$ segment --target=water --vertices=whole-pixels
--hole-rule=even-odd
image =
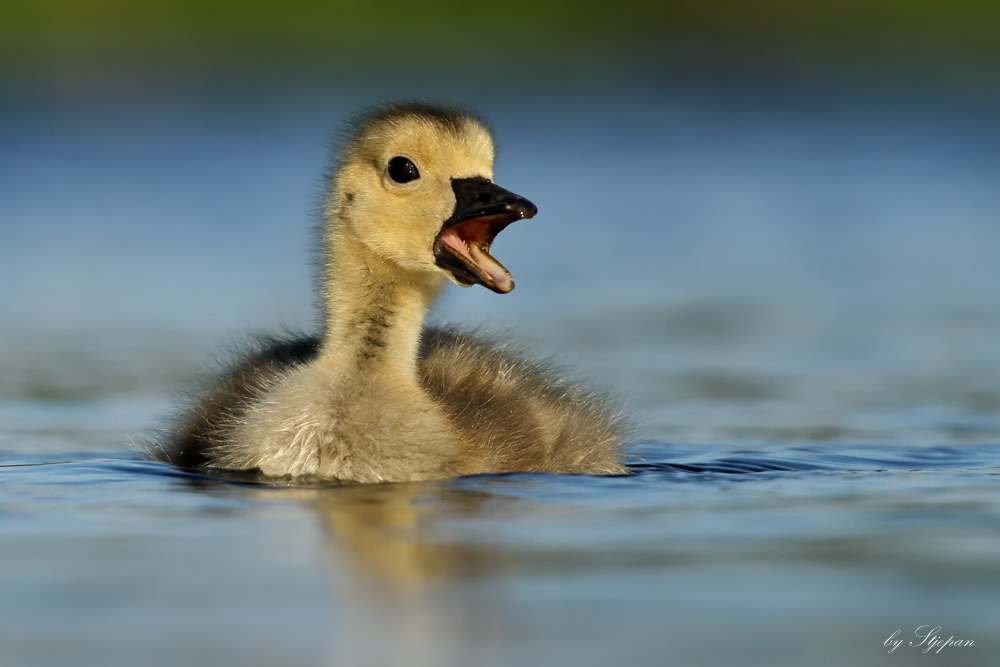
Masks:
[[[923,649],[883,645],[896,630],[909,642],[920,625],[975,643],[926,658],[961,665],[994,664],[1000,651],[994,620],[1000,595],[1000,227],[1000,139],[993,98],[936,84],[880,89],[829,83],[808,89],[673,82],[652,89],[643,82],[529,92],[516,104],[479,90],[467,94],[493,121],[502,146],[496,180],[539,204],[539,218],[510,226],[494,247],[519,284],[510,296],[452,288],[434,317],[504,331],[618,393],[635,417],[632,476],[606,478],[520,474],[388,486],[290,489],[189,474],[138,459],[128,442],[156,437],[156,424],[213,359],[251,330],[308,329],[314,320],[309,262],[310,222],[329,132],[344,114],[376,97],[409,92],[365,89],[319,93],[316,87],[188,94],[155,104],[59,106],[39,95],[0,104],[0,280],[0,665],[349,664],[899,664]]]

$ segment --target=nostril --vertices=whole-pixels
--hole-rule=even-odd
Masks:
[[[490,202],[492,198],[491,193],[483,191],[476,194],[475,200],[477,203],[484,204]]]

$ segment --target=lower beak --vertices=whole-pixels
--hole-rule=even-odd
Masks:
[[[466,286],[478,283],[498,293],[510,292],[514,286],[513,278],[507,269],[489,254],[490,245],[500,231],[515,220],[533,217],[538,209],[529,201],[482,178],[453,179],[452,185],[456,198],[456,207],[451,217],[445,221],[434,243],[434,252],[438,266],[450,272],[457,282]]]

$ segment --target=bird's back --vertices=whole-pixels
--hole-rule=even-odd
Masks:
[[[181,416],[173,431],[173,436],[161,451],[162,456],[175,465],[190,469],[212,466],[217,449],[227,441],[228,432],[254,404],[275,380],[290,369],[314,360],[319,354],[320,338],[316,336],[302,336],[291,338],[262,338],[225,373]]]

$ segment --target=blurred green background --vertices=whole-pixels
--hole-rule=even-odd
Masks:
[[[427,63],[464,67],[509,63],[533,66],[550,63],[586,65],[613,59],[649,60],[665,49],[694,49],[707,58],[720,55],[791,56],[798,59],[835,57],[925,65],[937,63],[994,64],[1000,57],[1000,3],[983,0],[948,2],[925,0],[785,0],[676,2],[564,0],[545,2],[514,0],[498,3],[380,1],[376,3],[293,0],[278,3],[244,0],[5,0],[0,7],[0,61],[8,70],[78,68],[139,69],[157,67],[177,71],[221,64],[281,63],[349,68]]]

